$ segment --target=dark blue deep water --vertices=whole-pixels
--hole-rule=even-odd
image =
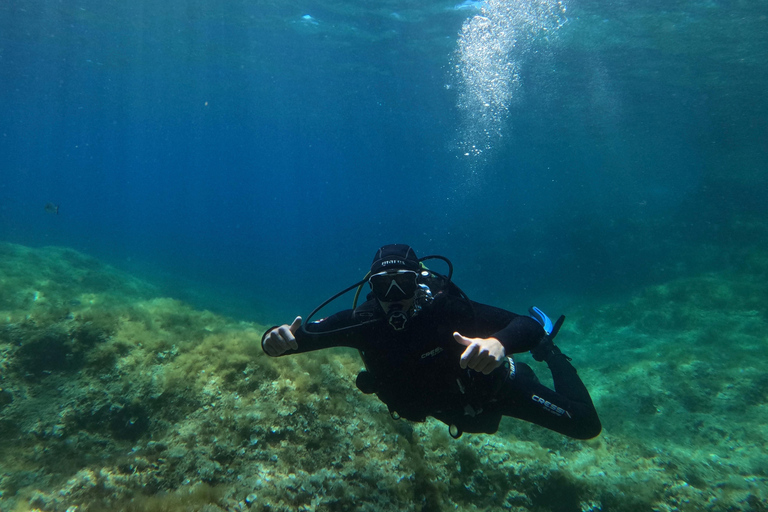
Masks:
[[[4,0],[0,5],[0,240],[34,246],[59,245],[75,248],[164,286],[169,294],[238,317],[270,323],[287,320],[363,276],[376,249],[385,243],[408,242],[422,255],[440,253],[454,260],[456,281],[475,299],[519,310],[535,302],[555,313],[577,300],[597,300],[684,275],[738,265],[738,247],[756,241],[737,227],[764,221],[768,186],[768,1],[569,1],[561,28],[544,33],[519,25],[518,41],[505,58],[515,64],[514,87],[481,155],[464,156],[464,142],[479,112],[461,105],[467,86],[457,69],[461,25],[481,13],[479,3],[391,1],[218,1]],[[44,210],[48,202],[59,205],[58,215]],[[523,10],[525,1],[505,3]]]

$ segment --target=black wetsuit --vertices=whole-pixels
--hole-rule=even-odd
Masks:
[[[355,310],[345,310],[319,321],[309,323],[295,334],[298,349],[285,354],[308,352],[325,348],[343,346],[358,349],[367,368],[358,376],[357,385],[364,393],[375,393],[388,407],[393,417],[401,417],[414,421],[424,421],[428,415],[454,426],[453,435],[463,432],[496,432],[501,416],[513,416],[575,438],[586,439],[598,435],[601,429],[600,421],[587,390],[566,356],[558,353],[546,359],[552,373],[556,392],[540,384],[530,366],[512,361],[511,354],[529,351],[546,335],[539,323],[533,319],[447,293],[440,293],[408,321],[404,330],[396,331],[389,326],[377,301],[371,298]],[[454,331],[468,337],[495,337],[502,343],[509,359],[488,375],[460,367],[459,362],[465,347],[454,340]]]

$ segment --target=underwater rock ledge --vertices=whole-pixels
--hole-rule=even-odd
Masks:
[[[600,311],[572,311],[558,341],[576,363],[604,420],[605,433],[593,441],[576,441],[506,418],[498,435],[466,435],[454,441],[439,422],[416,424],[392,420],[383,405],[356,390],[353,379],[362,366],[356,352],[338,349],[279,359],[266,358],[259,346],[264,326],[232,320],[156,294],[156,288],[66,247],[33,249],[11,244],[0,246],[0,511],[144,510],[363,511],[531,510],[542,511],[743,511],[767,509],[768,380],[758,363],[766,356],[766,322],[765,260],[752,262],[753,275],[707,275],[648,288],[626,303],[605,305]]]

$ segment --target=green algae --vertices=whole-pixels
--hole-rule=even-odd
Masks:
[[[153,287],[67,248],[32,249],[0,243],[0,510],[184,510],[217,511],[376,510],[699,511],[765,510],[766,506],[768,415],[768,379],[760,365],[766,351],[766,291],[756,276],[765,277],[766,260],[753,253],[747,260],[753,274],[709,274],[647,288],[626,301],[571,312],[557,341],[572,358],[592,393],[606,428],[598,439],[578,442],[515,420],[505,419],[497,436],[467,435],[454,441],[435,420],[420,425],[391,420],[384,405],[356,390],[353,379],[361,366],[356,352],[340,349],[276,359],[264,356],[259,345],[264,326],[228,319],[158,295]],[[547,370],[523,356],[544,379]]]

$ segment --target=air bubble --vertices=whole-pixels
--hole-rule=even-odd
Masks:
[[[489,0],[481,7],[481,13],[466,20],[459,35],[458,46],[455,56],[455,69],[459,92],[457,105],[463,116],[458,145],[464,155],[478,156],[483,152],[476,150],[478,146],[490,150],[503,135],[509,110],[518,94],[520,83],[520,67],[536,38],[540,36],[549,36],[566,22],[564,2],[555,0]]]

